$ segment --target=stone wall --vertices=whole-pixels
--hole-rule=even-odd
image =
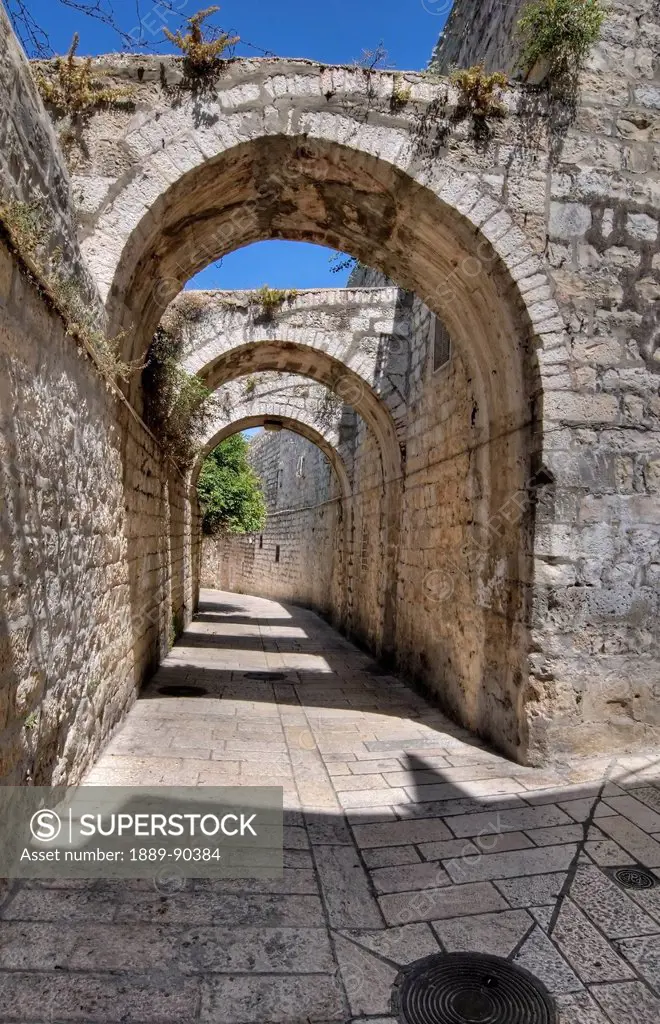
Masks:
[[[428,69],[436,74],[448,74],[453,67],[466,68],[482,62],[488,71],[502,70],[511,73],[515,72],[520,51],[516,33],[516,25],[526,0],[469,0],[454,0],[447,22],[435,48]]]
[[[78,780],[134,699],[141,682],[167,649],[173,620],[180,626],[192,614],[197,530],[184,478],[165,462],[155,440],[75,338],[46,291],[41,291],[4,223],[0,245],[0,784],[59,784]],[[48,233],[40,239],[39,260],[45,273],[69,274],[80,296],[103,317],[92,280],[80,256],[66,165],[25,60],[0,9],[0,102],[3,110],[0,156],[3,201],[32,202],[40,196]]]
[[[172,471],[169,480],[157,445],[128,409],[106,386],[100,375],[4,248],[0,249],[0,591],[0,779],[4,784],[73,782],[79,777],[134,699],[141,682],[167,649],[173,614],[180,625],[192,610],[191,521],[184,480]]]

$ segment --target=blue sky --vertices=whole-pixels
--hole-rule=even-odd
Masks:
[[[259,56],[264,49],[279,56],[304,57],[327,63],[350,63],[361,58],[365,49],[373,50],[382,42],[388,53],[385,65],[401,70],[425,68],[446,19],[451,0],[333,0],[329,3],[311,3],[307,0],[278,0],[277,4],[258,0],[226,0],[210,23],[242,37],[235,50],[238,55]],[[338,287],[345,284],[349,272],[331,273],[330,250],[307,244],[269,240],[230,253],[219,265],[210,266],[190,282],[189,287],[222,288],[256,288],[266,283],[277,288]],[[65,53],[76,30],[80,34],[79,54],[96,54],[122,49],[121,41],[112,29],[54,0],[25,0],[36,22],[46,31],[54,52]],[[174,52],[162,33],[163,23],[176,30],[182,23],[159,10],[158,0],[100,0],[106,8],[112,7],[123,30],[137,38],[140,30],[136,9],[140,11],[143,33],[151,51]],[[185,17],[208,5],[208,0],[174,0],[173,4]],[[5,0],[6,6],[11,7],[13,0]]]

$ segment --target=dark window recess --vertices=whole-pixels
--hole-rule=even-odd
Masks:
[[[263,535],[260,535],[259,542],[259,548],[262,549],[263,547]]]
[[[275,550],[275,562],[278,563],[280,562],[280,545],[276,545]]]
[[[437,371],[449,362],[451,355],[451,340],[448,331],[442,322],[436,318],[434,327],[433,348],[433,372]]]

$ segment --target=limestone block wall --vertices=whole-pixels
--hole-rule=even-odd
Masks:
[[[519,55],[519,46],[516,39],[515,28],[522,8],[528,0],[507,0],[506,4],[499,0],[454,0],[447,22],[435,48],[429,66],[430,71],[440,74],[446,74],[454,67],[464,68],[483,62],[489,71],[496,70],[514,71]]]
[[[179,626],[193,613],[196,522],[184,478],[165,462],[156,441],[79,346],[45,292],[40,291],[4,228],[0,240],[0,784],[76,782],[136,696],[140,683],[166,650],[173,618]],[[80,256],[66,165],[25,60],[0,9],[0,171],[3,201],[31,202],[41,195],[46,231],[40,258],[43,267],[60,250],[51,265],[62,276],[70,275],[91,309],[97,301],[94,284]]]
[[[46,244],[50,253],[61,252],[58,265],[65,276],[73,275],[87,294],[90,303],[98,302],[95,284],[81,256],[77,233],[77,220],[72,199],[69,169],[59,146],[51,119],[45,111],[28,63],[10,25],[4,8],[0,5],[0,96],[2,100],[2,116],[0,120],[0,202],[9,198],[29,203],[40,200],[50,237]]]
[[[261,534],[203,538],[201,585],[242,593],[255,593],[275,599],[306,605],[336,620],[341,601],[341,586],[337,576],[341,570],[342,506],[338,493],[338,484],[328,460],[316,446],[301,436],[285,431],[255,435],[251,442],[250,461],[261,479],[268,510],[268,518]]]
[[[173,613],[180,624],[192,610],[190,511],[183,479],[167,475],[157,444],[107,387],[88,357],[82,353],[4,248],[0,249],[0,713],[0,782],[48,784],[76,780],[135,698],[140,682],[165,652]]]

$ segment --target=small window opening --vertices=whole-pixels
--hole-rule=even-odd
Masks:
[[[262,549],[263,547],[263,535],[260,535],[259,540],[259,549]]]
[[[433,373],[445,366],[450,361],[451,355],[451,341],[449,333],[443,323],[437,318],[435,318],[433,338]]]
[[[278,563],[280,562],[280,545],[276,545],[275,550],[275,562]]]

